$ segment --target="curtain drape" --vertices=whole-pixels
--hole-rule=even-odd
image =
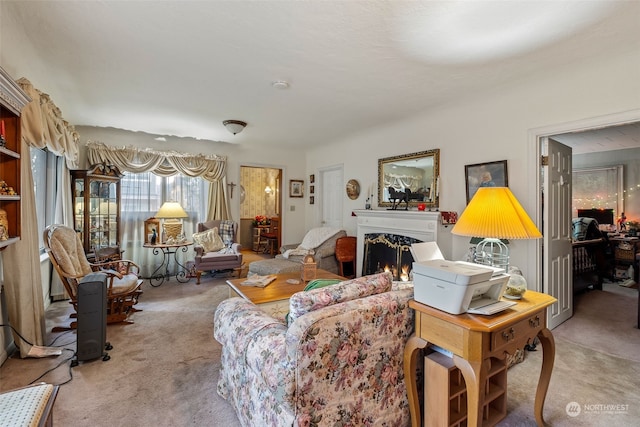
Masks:
[[[221,220],[231,219],[229,207],[226,196],[226,178],[224,178],[216,182],[211,182],[209,188],[209,207],[207,217],[207,221],[216,220],[220,219]]]
[[[229,210],[226,197],[225,185],[226,165],[226,157],[216,155],[190,154],[173,151],[164,152],[148,149],[142,150],[131,147],[118,147],[110,146],[100,142],[90,141],[87,144],[88,159],[90,164],[104,163],[116,165],[121,171],[134,173],[151,172],[160,176],[170,176],[180,173],[189,177],[200,177],[210,182],[208,215],[207,219],[230,219]]]
[[[69,167],[77,167],[78,153],[78,136],[74,128],[62,119],[60,111],[47,95],[37,90],[25,77],[16,81],[31,99],[21,113],[21,151],[22,155],[21,168],[21,240],[7,248],[3,255],[3,267],[4,285],[7,291],[7,309],[9,321],[24,338],[33,344],[42,345],[44,340],[44,304],[40,264],[39,241],[38,235],[43,231],[38,229],[33,178],[29,154],[29,146],[48,149],[57,155],[64,156]],[[31,346],[14,333],[14,340],[22,358],[28,357]],[[66,211],[71,211],[71,196],[62,194],[62,200],[67,200]],[[64,186],[70,193],[70,185]]]
[[[20,164],[21,174],[21,239],[14,244],[7,247],[3,254],[3,272],[9,323],[27,340],[34,345],[43,345],[45,328],[44,305],[40,264],[39,243],[34,188],[32,173],[28,156]],[[14,333],[14,340],[22,358],[28,357],[32,347]],[[23,138],[21,145],[21,153],[29,153],[29,148]]]

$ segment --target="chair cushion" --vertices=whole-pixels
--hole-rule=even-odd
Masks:
[[[221,262],[237,260],[241,254],[235,253],[211,252],[213,253],[208,253],[202,256],[201,263],[204,263],[213,261],[221,263]]]
[[[113,285],[111,292],[112,295],[119,294],[126,294],[134,290],[138,285],[141,281],[136,274],[127,274],[123,275],[122,279],[115,277],[114,276]]]
[[[224,243],[219,234],[217,228],[213,228],[199,233],[193,233],[193,239],[195,243],[203,247],[205,252],[213,252],[218,251],[225,247]]]
[[[55,387],[51,384],[40,384],[6,392],[0,393],[0,425],[5,426],[29,426],[40,425],[47,405]]]
[[[347,301],[390,291],[393,283],[393,279],[390,272],[386,272],[353,279],[329,286],[304,292],[299,292],[293,295],[290,299],[290,311],[287,319],[289,325],[304,314],[332,305]]]

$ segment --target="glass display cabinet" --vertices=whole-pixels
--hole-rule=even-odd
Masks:
[[[77,170],[71,171],[72,179],[72,189],[74,204],[74,227],[82,242],[86,253],[94,255],[98,251],[105,248],[120,248],[120,182],[122,175],[117,167],[104,164],[92,165],[89,170]]]

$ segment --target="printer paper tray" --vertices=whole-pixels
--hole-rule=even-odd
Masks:
[[[496,302],[489,304],[485,306],[474,308],[468,308],[467,313],[473,314],[490,315],[498,313],[505,310],[510,307],[517,303],[514,301],[496,301]]]

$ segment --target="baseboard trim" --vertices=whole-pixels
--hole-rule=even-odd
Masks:
[[[14,341],[11,341],[7,347],[3,349],[1,353],[0,354],[0,365],[1,365],[8,359],[9,355],[13,354],[14,352],[18,350],[16,346]]]

